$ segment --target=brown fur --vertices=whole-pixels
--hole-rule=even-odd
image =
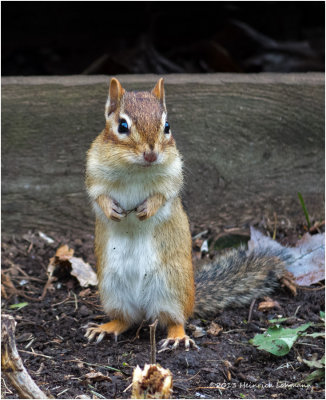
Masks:
[[[174,200],[172,218],[165,222],[155,231],[154,238],[158,253],[161,258],[162,268],[166,268],[166,273],[170,286],[174,288],[177,295],[182,306],[183,314],[186,320],[192,314],[194,303],[194,298],[195,292],[191,248],[191,238],[188,220],[182,206],[179,198]]]
[[[155,215],[159,209],[165,202],[165,197],[161,194],[157,193],[152,196],[146,199],[146,201],[139,206],[136,211],[136,214],[141,221],[142,221],[151,217]]]
[[[163,110],[163,107],[159,101],[151,93],[145,92],[133,92],[125,94],[123,101],[122,111],[131,117],[135,125],[138,132],[141,136],[142,140],[150,144],[157,140],[157,133],[161,124],[161,118]]]

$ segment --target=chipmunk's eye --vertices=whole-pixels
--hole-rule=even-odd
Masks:
[[[129,130],[127,121],[124,119],[120,119],[119,121],[118,132],[121,133],[129,133]]]
[[[170,133],[170,124],[167,122],[165,122],[164,134],[165,133],[167,134]]]

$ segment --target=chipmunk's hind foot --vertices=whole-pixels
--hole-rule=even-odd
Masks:
[[[98,336],[95,343],[97,344],[100,343],[107,334],[114,334],[115,340],[117,340],[118,335],[127,330],[129,326],[126,322],[119,320],[113,320],[107,323],[99,325],[94,323],[90,323],[85,327],[87,328],[85,336],[88,340],[90,342]]]
[[[168,337],[160,342],[162,348],[158,351],[161,352],[168,350],[174,350],[179,347],[180,343],[184,343],[186,352],[187,350],[188,352],[190,348],[193,348],[199,350],[199,348],[196,344],[194,340],[189,337],[185,332],[183,325],[179,324],[181,325],[172,325],[168,327]],[[169,345],[173,345],[170,348]]]

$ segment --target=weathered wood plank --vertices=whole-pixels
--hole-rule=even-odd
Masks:
[[[297,220],[304,219],[296,196],[299,190],[304,196],[309,212],[318,218],[323,215],[324,187],[324,74],[268,74],[242,75],[220,74],[198,75],[166,75],[166,98],[172,130],[185,161],[186,184],[183,197],[187,209],[194,224],[206,222],[214,226],[229,224],[239,225],[252,222],[259,216],[275,213]],[[86,152],[91,142],[104,126],[103,114],[109,78],[103,76],[89,77],[68,77],[2,78],[2,230],[10,232],[38,229],[49,231],[92,232],[93,218],[84,189],[83,178]],[[150,89],[157,78],[153,75],[119,76],[123,85],[130,90]]]

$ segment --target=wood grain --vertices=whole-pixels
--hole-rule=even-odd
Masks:
[[[302,193],[311,217],[322,218],[324,207],[324,74],[308,74],[271,74],[237,75],[225,74],[191,75],[169,75],[165,77],[166,100],[171,128],[185,161],[186,186],[182,195],[193,226],[205,224],[219,228],[230,225],[243,226],[274,213],[294,221],[305,221],[297,195],[298,191]],[[4,232],[24,232],[30,229],[61,232],[88,233],[93,231],[93,217],[84,187],[85,154],[92,141],[104,126],[104,110],[109,78],[99,77],[43,77],[29,78],[15,77],[2,79],[2,227]],[[149,75],[118,77],[127,90],[151,89],[157,77]]]

